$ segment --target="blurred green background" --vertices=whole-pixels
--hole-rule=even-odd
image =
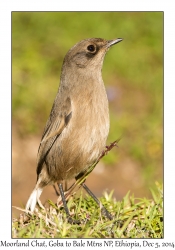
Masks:
[[[118,148],[113,150],[103,159],[103,163],[109,174],[111,173],[111,181],[117,190],[125,188],[140,195],[139,190],[143,190],[142,194],[149,196],[149,188],[153,186],[156,180],[162,182],[163,174],[163,12],[12,12],[12,108],[13,130],[17,139],[26,141],[29,136],[41,137],[45,123],[49,115],[52,104],[57,92],[62,62],[67,51],[76,43],[85,38],[98,37],[107,39],[124,38],[122,42],[112,47],[105,57],[102,73],[109,100],[111,125],[108,143],[113,141],[123,135]],[[21,143],[17,143],[13,141],[13,148],[17,151],[16,147],[23,152],[24,148],[20,148]],[[30,168],[35,175],[35,165]]]

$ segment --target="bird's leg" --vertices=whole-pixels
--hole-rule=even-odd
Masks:
[[[37,201],[41,209],[42,208],[44,211],[45,209],[45,208],[42,204],[39,198]]]
[[[102,204],[98,199],[91,191],[86,185],[87,184],[83,183],[81,185],[86,191],[95,201],[99,206],[101,208],[101,212],[110,220],[114,219],[113,218],[112,216],[108,211]]]
[[[53,187],[57,196],[61,196],[60,195],[54,183],[53,186]],[[66,180],[65,183],[65,189],[63,190],[67,191],[68,189],[68,185]],[[58,188],[59,186],[59,182],[57,182]]]
[[[80,224],[80,221],[76,220],[73,220],[70,215],[69,210],[67,206],[67,205],[63,189],[62,184],[63,183],[59,183],[58,185],[59,189],[63,204],[67,217],[69,223],[72,224]]]
[[[63,190],[67,191],[68,189],[68,182],[69,181],[65,180],[65,189]]]
[[[56,187],[54,183],[53,186],[53,187],[57,196],[61,195],[58,193],[60,192],[58,192]]]

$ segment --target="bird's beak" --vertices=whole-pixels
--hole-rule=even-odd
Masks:
[[[124,39],[120,38],[117,38],[119,39],[109,40],[107,43],[107,48],[111,47],[113,45],[122,41]]]

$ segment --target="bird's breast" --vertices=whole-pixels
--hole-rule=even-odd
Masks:
[[[72,115],[70,120],[68,124],[62,132],[58,140],[57,140],[54,148],[58,150],[54,152],[54,156],[50,151],[50,156],[54,160],[53,164],[54,164],[58,172],[58,176],[61,176],[62,179],[68,179],[74,177],[84,169],[93,164],[97,159],[101,153],[104,149],[106,144],[106,140],[109,132],[109,115],[107,95],[105,89],[103,84],[100,88],[95,88],[95,85],[71,95],[71,109]]]
[[[88,158],[93,160],[99,156],[100,152],[104,149],[109,131],[109,117],[108,102],[105,90],[94,93],[92,92],[85,92],[80,95],[79,98],[72,100],[72,119],[67,128],[67,134],[71,141],[71,146],[73,150],[73,148],[78,152],[83,154],[87,154]]]

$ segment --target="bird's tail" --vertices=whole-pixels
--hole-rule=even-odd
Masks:
[[[41,194],[43,189],[39,188],[36,188],[35,186],[35,188],[32,192],[28,200],[25,208],[27,212],[28,210],[32,212],[33,212],[35,208],[37,201],[39,204],[43,208],[40,201],[39,198]]]

